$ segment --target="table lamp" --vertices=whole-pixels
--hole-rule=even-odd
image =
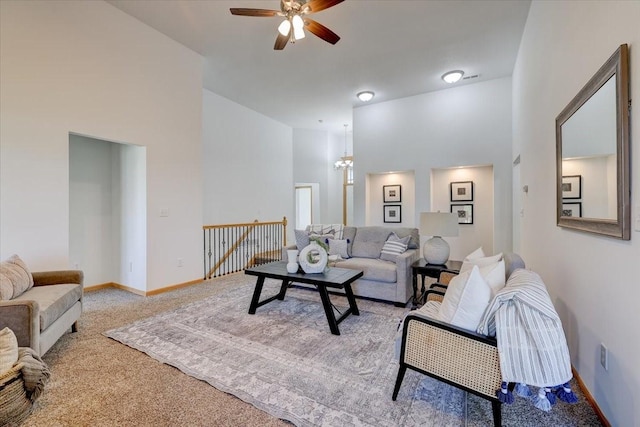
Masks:
[[[458,218],[456,213],[424,212],[420,214],[420,235],[433,236],[426,241],[423,247],[423,255],[427,263],[432,264],[445,264],[449,258],[450,250],[449,244],[441,237],[451,237],[458,236]]]

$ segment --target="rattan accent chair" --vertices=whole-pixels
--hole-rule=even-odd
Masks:
[[[494,394],[500,389],[502,381],[496,339],[462,329],[452,325],[422,316],[410,314],[405,318],[400,357],[400,364],[392,398],[395,402],[407,369],[408,368],[442,381],[491,401],[495,426],[501,426],[501,403]],[[436,293],[436,291],[430,290],[426,292],[428,298],[430,293]]]
[[[501,388],[502,379],[496,339],[467,330],[418,314],[410,314],[405,316],[398,373],[392,398],[395,402],[407,368],[414,370],[491,401],[495,427],[501,426],[501,403],[495,393]],[[458,272],[443,270],[437,282],[430,286],[423,296],[423,302],[434,301],[442,301],[450,281]],[[516,268],[525,268],[524,262],[520,256],[514,253],[504,253],[506,280]],[[509,384],[509,388],[513,389],[514,384]]]

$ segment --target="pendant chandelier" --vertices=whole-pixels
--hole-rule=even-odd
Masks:
[[[347,130],[348,124],[344,124],[344,129],[345,129],[344,133],[345,137],[344,138],[344,156],[342,157],[334,163],[334,170],[342,170],[349,169],[353,168],[353,160],[352,156],[347,156]]]

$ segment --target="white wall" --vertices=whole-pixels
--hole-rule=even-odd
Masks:
[[[202,93],[203,117],[203,144],[201,161],[204,172],[204,213],[203,220],[205,224],[219,224],[260,221],[280,221],[285,215],[289,222],[287,234],[288,239],[292,239],[294,223],[294,191],[292,145],[292,128],[229,100],[205,89]]]
[[[104,2],[50,1],[4,2],[0,3],[0,253],[2,259],[14,253],[20,254],[32,270],[64,268],[72,267],[69,258],[69,132],[107,140],[134,144],[147,147],[146,205],[147,215],[146,245],[148,258],[146,265],[133,266],[147,276],[144,287],[150,290],[202,277],[202,180],[201,159],[202,57]],[[171,217],[159,218],[161,208],[170,208]],[[184,258],[184,267],[177,268],[177,258]]]
[[[430,176],[431,169],[467,165],[494,164],[494,201],[495,223],[500,225],[494,232],[494,251],[502,251],[511,249],[511,181],[512,166],[511,133],[511,78],[502,78],[401,99],[361,107],[354,109],[355,203],[355,224],[365,224],[367,193],[363,183],[366,174],[388,171],[415,170],[415,209],[413,221],[418,225],[418,213],[431,211]]]
[[[556,227],[556,182],[555,117],[623,42],[630,45],[631,97],[635,105],[640,98],[640,24],[640,2],[618,1],[599,2],[581,1],[534,2],[529,14],[513,76],[514,153],[522,153],[521,172],[522,184],[530,187],[524,201],[525,214],[522,220],[522,255],[529,267],[538,272],[546,283],[567,335],[572,363],[612,426],[636,426],[640,424],[640,341],[637,329],[640,319],[638,307],[640,267],[640,234],[633,231],[629,242]],[[636,104],[631,112],[631,160],[632,216],[640,215],[640,176],[637,172],[640,164],[640,108]],[[600,367],[600,342],[609,348],[609,370]]]
[[[493,172],[493,166],[483,166],[481,167],[469,167],[449,169],[433,169],[431,176],[432,211],[451,212],[451,204],[473,204],[473,224],[459,224],[459,237],[443,237],[450,244],[450,260],[461,260],[477,248],[482,247],[485,254],[493,254],[494,215]],[[474,185],[474,194],[473,201],[451,202],[450,197],[450,182],[472,181]]]
[[[404,172],[399,172],[379,174],[371,174],[367,175],[366,180],[367,191],[368,196],[366,200],[366,218],[365,225],[379,225],[403,227],[417,227],[420,225],[416,222],[415,207],[415,175],[413,171],[406,171]],[[401,202],[395,202],[383,203],[383,185],[401,185]],[[384,223],[384,218],[383,214],[385,205],[401,205],[401,223]]]

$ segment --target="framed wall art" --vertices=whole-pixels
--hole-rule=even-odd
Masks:
[[[581,199],[581,175],[573,175],[569,176],[562,176],[562,199]]]
[[[384,212],[383,213],[384,223],[401,223],[401,205],[383,205]]]
[[[401,185],[383,185],[383,203],[396,203],[401,202]]]
[[[582,213],[581,211],[582,207],[582,203],[580,202],[570,202],[566,203],[562,203],[562,215],[560,216],[569,217],[582,217]]]
[[[473,204],[455,204],[457,205],[452,204],[450,207],[451,212],[457,214],[458,224],[473,224]]]
[[[473,201],[474,196],[473,194],[474,186],[473,181],[466,181],[462,182],[450,182],[450,198],[451,202],[466,201]]]

